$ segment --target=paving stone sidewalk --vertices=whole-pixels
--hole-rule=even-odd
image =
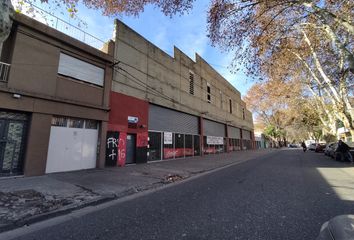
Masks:
[[[121,168],[114,168],[96,169],[62,173],[49,174],[37,177],[21,177],[0,179],[0,232],[1,232],[56,216],[68,213],[73,210],[87,206],[96,204],[130,195],[145,190],[157,188],[201,173],[211,171],[229,165],[245,161],[277,152],[277,149],[261,149],[263,150],[244,151],[173,160],[165,161],[153,162],[146,164],[131,165]]]

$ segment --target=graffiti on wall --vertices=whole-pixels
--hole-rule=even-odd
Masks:
[[[106,151],[106,165],[109,166],[115,166],[117,162],[118,154],[119,135],[119,132],[109,131],[107,132]]]
[[[126,162],[126,147],[127,133],[125,133],[121,132],[120,134],[118,148],[118,160],[117,165],[120,166],[124,166]]]

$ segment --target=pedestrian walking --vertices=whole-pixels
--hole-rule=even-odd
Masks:
[[[302,148],[303,148],[303,152],[306,152],[307,148],[305,143],[304,140],[301,144]]]
[[[341,140],[338,141],[338,146],[336,150],[336,152],[340,154],[341,160],[341,161],[345,161],[346,159],[349,160],[350,163],[353,163],[353,157],[351,155],[350,151],[350,147],[345,143]]]

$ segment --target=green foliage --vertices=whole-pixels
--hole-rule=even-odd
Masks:
[[[336,136],[335,136],[331,134],[326,134],[323,136],[323,140],[327,142],[325,143],[335,142],[337,140]]]

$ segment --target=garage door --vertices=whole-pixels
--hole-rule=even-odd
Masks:
[[[188,114],[161,107],[151,104],[149,106],[149,130],[162,131],[180,133],[184,133],[198,135],[199,133],[199,126],[198,117]]]
[[[251,132],[247,130],[242,129],[242,139],[247,140],[251,140]]]
[[[240,130],[241,129],[237,128],[231,126],[228,126],[228,137],[231,138],[235,139],[239,139],[241,138],[240,135]]]
[[[204,135],[207,136],[212,136],[225,137],[225,125],[221,123],[220,123],[205,119],[203,119],[203,121],[204,127],[203,125],[204,131]]]
[[[54,117],[52,121],[46,168],[46,173],[71,171],[85,169],[95,168],[96,166],[97,145],[98,139],[98,125],[97,121],[91,120],[76,119],[61,117]]]

